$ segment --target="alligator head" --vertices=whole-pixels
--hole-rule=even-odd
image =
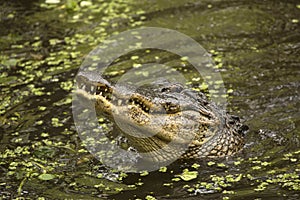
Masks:
[[[230,115],[220,109],[206,98],[204,94],[186,88],[182,85],[178,83],[171,83],[166,80],[159,80],[153,83],[136,88],[128,84],[123,84],[113,85],[102,77],[98,75],[87,72],[80,72],[76,79],[78,88],[77,93],[86,98],[95,101],[95,109],[98,114],[103,115],[116,125],[115,127],[129,140],[131,145],[140,153],[148,153],[153,161],[161,161],[175,157],[188,158],[211,157],[219,157],[233,154],[241,149],[243,145],[243,127],[239,122],[238,118]]]

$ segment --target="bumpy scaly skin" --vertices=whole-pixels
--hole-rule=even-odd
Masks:
[[[136,89],[129,85],[123,85],[119,87],[114,86],[100,76],[90,73],[80,72],[77,77],[77,82],[78,88],[77,93],[84,97],[95,101],[95,106],[97,113],[105,116],[118,126],[119,131],[128,138],[132,146],[136,148],[139,152],[148,152],[153,161],[162,161],[174,157],[190,158],[209,157],[220,157],[233,154],[240,150],[244,146],[243,135],[245,126],[241,125],[237,117],[232,116],[221,110],[215,105],[207,100],[204,94],[185,88],[180,84],[176,83],[171,83],[165,80],[161,80],[149,85],[145,85]]]

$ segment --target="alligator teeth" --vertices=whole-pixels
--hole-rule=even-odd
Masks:
[[[122,105],[122,99],[121,101],[119,98],[118,103],[119,106]]]
[[[91,86],[91,92],[93,92],[95,88],[94,86]]]

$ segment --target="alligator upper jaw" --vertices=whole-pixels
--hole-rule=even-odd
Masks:
[[[98,96],[98,95],[108,99],[110,99],[111,93],[112,95],[113,88],[110,83],[101,77],[93,74],[81,72],[77,75],[76,79],[77,85],[77,91],[75,92],[81,92],[81,93],[85,92],[87,97],[91,98],[91,96]]]
[[[87,99],[96,101],[96,110],[105,114],[111,114],[111,112],[115,107],[115,110],[122,110],[122,107],[127,106],[127,109],[135,107],[144,113],[151,113],[155,116],[155,113],[164,114],[175,114],[183,109],[179,105],[168,102],[161,101],[158,103],[147,97],[135,92],[127,88],[131,87],[116,87],[112,85],[107,81],[100,76],[95,74],[80,72],[77,76],[77,88],[76,93],[81,96],[85,97]]]

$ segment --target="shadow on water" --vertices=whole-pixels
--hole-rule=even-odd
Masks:
[[[142,1],[125,3],[121,1],[110,2],[94,1],[64,1],[58,4],[46,4],[42,1],[19,1],[1,2],[0,41],[0,145],[0,198],[7,199],[19,197],[32,198],[43,197],[51,199],[90,199],[97,198],[120,199],[292,199],[299,199],[300,183],[299,173],[300,135],[299,95],[300,81],[300,3],[296,1],[159,1],[149,4]],[[136,174],[117,172],[104,166],[87,152],[75,130],[71,108],[73,79],[85,55],[104,39],[113,34],[140,26],[164,27],[177,30],[195,39],[212,54],[228,91],[228,111],[239,116],[250,129],[245,138],[246,142],[245,148],[235,156],[225,159],[178,161],[155,172]],[[132,66],[133,60],[116,62],[112,68],[113,78],[117,78]],[[172,65],[177,65],[175,58],[171,56],[159,61]],[[197,85],[195,77],[191,74],[191,83]],[[105,118],[103,124],[110,123]],[[158,57],[165,55],[158,53]]]

